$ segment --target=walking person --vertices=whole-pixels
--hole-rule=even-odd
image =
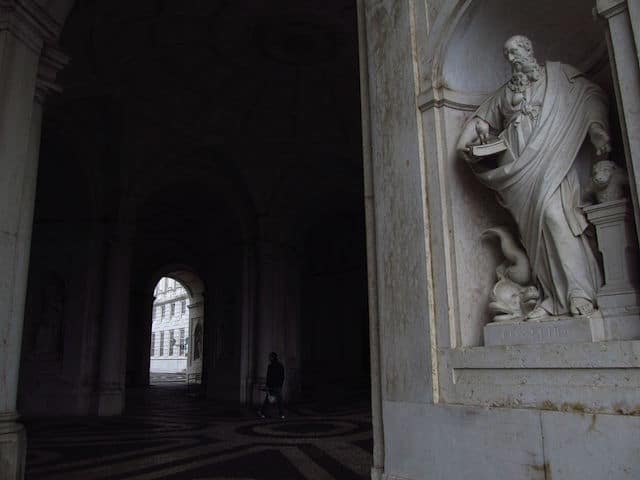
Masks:
[[[270,403],[277,403],[278,414],[281,419],[285,418],[283,411],[282,400],[282,389],[284,381],[284,368],[277,355],[275,352],[271,352],[269,356],[270,363],[267,370],[266,387],[266,395],[262,407],[258,412],[259,416],[262,418],[266,418],[265,412]]]

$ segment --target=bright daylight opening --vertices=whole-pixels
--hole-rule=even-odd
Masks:
[[[190,335],[189,314],[190,296],[184,286],[175,279],[163,276],[155,286],[152,319],[152,327],[150,353],[150,383],[155,384],[169,382],[186,382],[191,380],[187,375],[190,350]],[[201,352],[201,346],[196,342],[193,346],[193,356],[195,360],[199,359]]]

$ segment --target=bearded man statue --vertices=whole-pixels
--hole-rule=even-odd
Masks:
[[[580,208],[581,190],[576,164],[579,151],[588,135],[599,157],[611,151],[608,129],[608,103],[604,92],[572,66],[557,62],[548,62],[543,66],[536,61],[531,41],[526,37],[519,35],[508,39],[504,46],[504,54],[512,68],[512,78],[482,104],[464,127],[457,147],[460,155],[469,163],[475,175],[482,183],[496,192],[499,201],[513,216],[517,223],[522,243],[528,255],[533,276],[542,291],[541,302],[528,314],[527,319],[535,319],[550,315],[590,315],[596,307],[596,293],[601,283],[601,273],[590,244],[584,234],[588,224]],[[477,157],[472,154],[472,146],[489,143],[495,135],[506,147],[494,164],[482,161],[490,157]]]

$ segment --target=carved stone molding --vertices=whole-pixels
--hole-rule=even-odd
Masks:
[[[70,60],[68,56],[54,46],[49,45],[45,45],[41,54],[36,85],[35,100],[40,103],[43,103],[47,95],[51,92],[62,93],[62,87],[55,82],[58,72],[68,64]]]
[[[617,15],[627,10],[627,0],[597,0],[596,8],[597,14],[607,19]]]
[[[23,428],[17,422],[20,416],[17,412],[13,411],[11,412],[4,412],[0,413],[0,435],[17,431]]]
[[[32,0],[0,0],[0,31],[9,31],[39,54],[45,43],[55,41],[59,36],[62,26],[42,7]]]
[[[488,92],[459,92],[445,88],[432,88],[419,94],[418,105],[421,112],[427,111],[433,108],[437,108],[448,107],[457,110],[474,112],[489,94]]]

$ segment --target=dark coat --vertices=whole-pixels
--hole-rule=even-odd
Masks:
[[[277,360],[269,364],[267,372],[266,386],[270,389],[281,389],[283,385],[284,379],[284,366]]]

